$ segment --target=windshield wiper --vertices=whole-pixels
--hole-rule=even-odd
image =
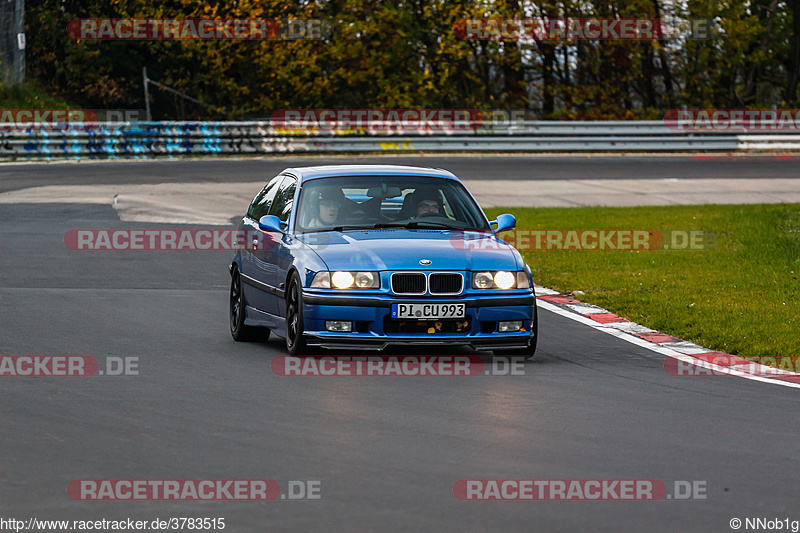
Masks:
[[[330,227],[308,228],[303,230],[302,234],[320,233],[325,232],[337,231],[358,230],[366,230],[373,229],[371,225],[338,225],[340,226]]]
[[[461,230],[465,228],[462,226],[454,225],[441,222],[422,220],[414,220],[416,221],[402,222],[382,223],[378,223],[373,226],[376,229],[397,227],[402,228],[415,228],[424,225],[429,225],[449,229],[457,229]]]
[[[334,227],[329,230],[332,231],[337,231],[365,229],[373,229],[373,225],[340,225]]]

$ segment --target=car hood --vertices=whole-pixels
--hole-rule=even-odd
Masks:
[[[451,270],[458,271],[481,270],[518,270],[518,266],[511,246],[490,233],[443,230],[411,229],[386,229],[382,230],[366,230],[304,234],[297,237],[317,253],[331,270]],[[427,259],[431,264],[420,264]]]

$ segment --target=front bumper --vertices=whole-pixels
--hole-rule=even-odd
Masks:
[[[466,346],[476,350],[497,350],[527,347],[533,339],[532,324],[535,318],[535,296],[532,291],[516,291],[512,294],[460,297],[399,298],[373,294],[343,295],[304,291],[303,299],[304,327],[308,345],[336,349],[348,349],[381,350],[390,346],[403,345],[434,346]],[[391,306],[396,303],[465,303],[466,319],[456,319],[462,323],[455,332],[452,324],[441,324],[445,322],[455,322],[454,319],[409,320],[401,321],[391,318]],[[353,322],[353,331],[345,333],[326,331],[325,320],[348,321]],[[498,333],[499,321],[522,321],[521,331]],[[414,333],[399,333],[396,322],[416,322],[411,329],[422,330]]]

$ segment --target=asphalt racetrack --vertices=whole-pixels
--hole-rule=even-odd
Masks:
[[[283,377],[275,374],[272,364],[286,353],[281,339],[250,343],[234,343],[228,329],[229,251],[72,251],[65,246],[64,235],[73,228],[176,228],[175,224],[123,221],[111,203],[0,203],[0,356],[90,356],[98,362],[98,372],[88,377],[0,376],[0,518],[23,520],[164,520],[177,517],[224,518],[225,531],[731,531],[731,519],[762,519],[782,521],[785,532],[800,518],[800,403],[797,389],[733,377],[683,378],[667,374],[662,355],[541,309],[538,356],[512,371],[489,356],[480,356],[489,374],[466,377]],[[627,158],[403,157],[330,158],[7,165],[0,167],[0,194],[32,187],[108,184],[215,183],[253,181],[252,194],[284,167],[335,162],[413,163],[448,168],[467,180],[690,178],[797,178],[797,162],[764,158],[697,160],[691,157]],[[73,480],[275,480],[282,496],[270,501],[78,501],[67,490]],[[656,480],[667,492],[658,500],[496,501],[458,499],[459,480]],[[442,352],[417,350],[394,353],[432,355]]]

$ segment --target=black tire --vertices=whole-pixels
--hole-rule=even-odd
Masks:
[[[289,355],[295,356],[306,355],[307,351],[306,339],[303,335],[304,328],[303,315],[302,292],[302,286],[298,275],[294,273],[291,279],[286,295],[286,347]]]
[[[229,316],[229,321],[232,338],[236,341],[245,342],[257,340],[268,341],[270,332],[269,329],[260,327],[248,326],[244,324],[246,301],[242,290],[240,274],[237,268],[234,268],[231,277]]]
[[[532,358],[535,354],[538,342],[538,311],[536,307],[534,307],[534,317],[532,326],[532,330],[534,334],[533,338],[532,338],[528,347],[524,348],[505,350],[494,350],[493,353],[496,356],[522,356],[526,359]]]

